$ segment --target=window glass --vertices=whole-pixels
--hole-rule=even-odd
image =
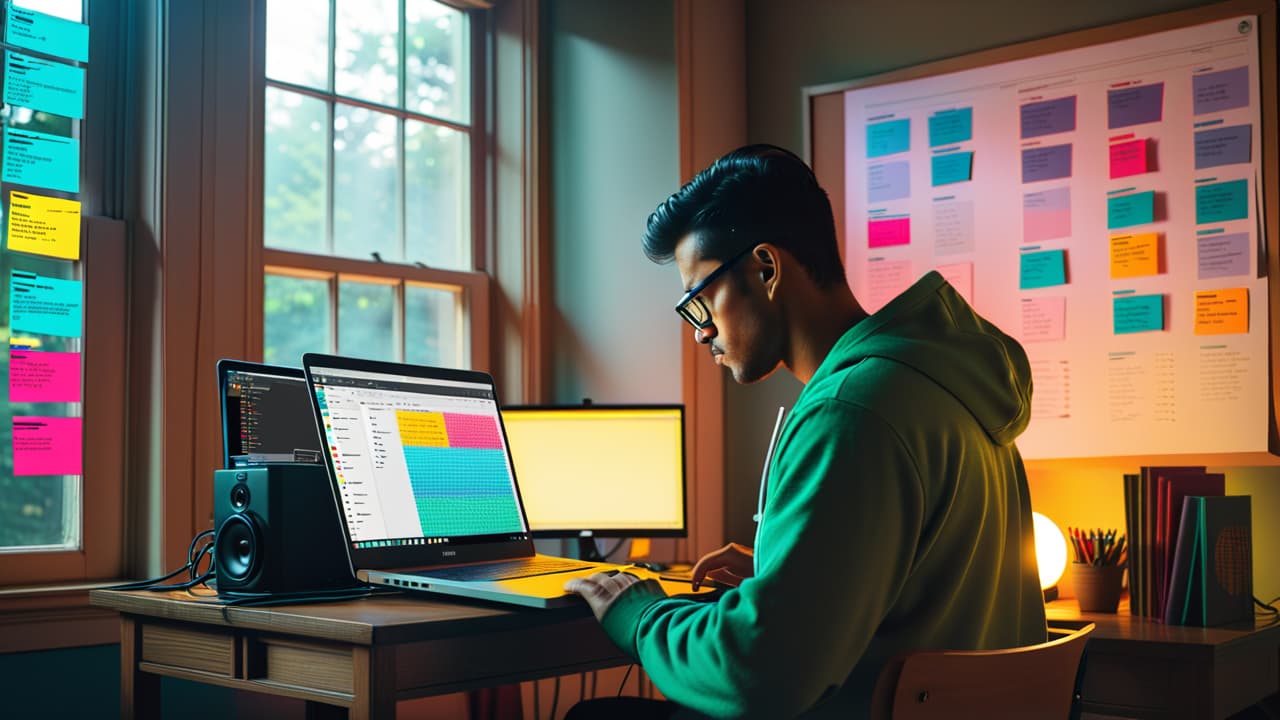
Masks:
[[[376,252],[383,261],[400,261],[403,257],[398,230],[397,193],[398,163],[397,122],[393,116],[364,108],[339,105],[335,110],[334,163],[334,248],[337,255],[369,259]]]
[[[322,90],[328,90],[329,60],[329,4],[321,0],[271,0],[267,5],[267,45],[271,50],[266,57],[266,74],[268,78]]]
[[[332,348],[329,284],[326,280],[292,277],[268,273],[265,278],[264,295],[264,363],[299,366],[303,352],[330,352]]]
[[[427,115],[465,123],[469,121],[469,75],[467,71],[468,35],[465,13],[429,0],[406,0],[406,108]]]
[[[328,157],[326,150],[328,113],[325,101],[270,87],[266,87],[264,151],[264,242],[267,247],[319,253],[327,251],[326,228]]]
[[[405,290],[405,362],[414,364],[449,367],[465,367],[460,330],[460,293],[450,289],[408,283]]]
[[[335,30],[335,90],[337,94],[394,107],[399,106],[399,59],[398,0],[337,0]]]
[[[463,184],[469,176],[465,135],[453,129],[410,120],[405,123],[406,240],[408,259],[424,262],[429,267],[458,270],[469,269],[472,262],[465,241],[469,207],[468,202],[469,194]]]
[[[380,360],[394,361],[398,359],[395,329],[395,285],[342,281],[339,287],[339,334],[338,351],[341,355]]]

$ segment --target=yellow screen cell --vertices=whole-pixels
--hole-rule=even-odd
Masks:
[[[407,446],[426,447],[448,447],[448,437],[443,414],[436,412],[429,412],[396,410],[396,420],[402,443]]]

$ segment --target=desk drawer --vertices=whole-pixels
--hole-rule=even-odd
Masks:
[[[201,671],[225,677],[235,677],[235,639],[230,635],[211,633],[162,625],[147,624],[142,627],[142,640],[141,661],[180,669]]]
[[[293,687],[337,693],[350,694],[354,691],[354,662],[351,649],[347,647],[270,637],[246,639],[247,663],[246,679]]]

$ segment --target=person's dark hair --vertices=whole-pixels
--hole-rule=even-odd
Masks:
[[[721,157],[661,204],[649,217],[642,245],[647,258],[660,264],[672,261],[677,243],[689,233],[697,232],[701,257],[724,260],[754,244],[769,242],[790,252],[821,287],[846,281],[839,253],[833,215],[829,198],[803,160],[787,150],[772,145],[758,144],[740,148]]]

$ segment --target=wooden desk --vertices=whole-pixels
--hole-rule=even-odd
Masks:
[[[1080,613],[1074,598],[1047,604],[1047,615],[1051,625],[1070,625],[1089,621],[1097,625],[1086,646],[1081,694],[1082,718],[1225,718],[1280,691],[1280,624],[1269,624],[1264,620],[1224,627],[1204,628],[1169,625],[1129,614],[1127,600],[1123,600],[1117,614]]]
[[[616,666],[630,663],[604,634],[586,606],[552,610],[509,609],[487,604],[396,595],[333,603],[232,609],[193,601],[184,593],[127,592],[100,590],[91,592],[91,604],[121,612],[121,713],[123,718],[159,718],[159,676],[165,676],[302,699],[308,703],[308,717],[346,712],[353,719],[395,718],[395,701]]]

